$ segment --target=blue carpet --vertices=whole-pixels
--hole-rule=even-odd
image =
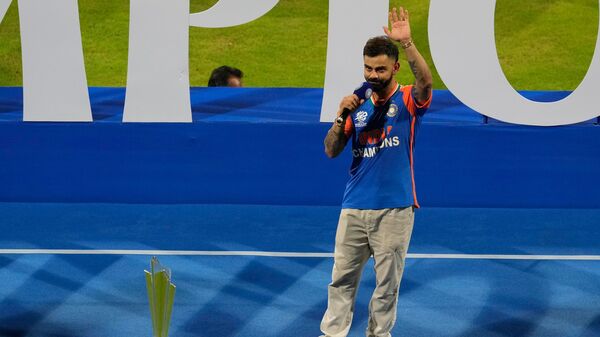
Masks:
[[[399,313],[393,336],[544,336],[600,336],[600,261],[467,260],[409,259],[400,292]],[[332,252],[338,207],[241,205],[136,205],[114,204],[28,204],[0,203],[0,248],[244,250],[314,252]],[[333,262],[332,258],[284,258],[241,256],[163,256],[160,261],[173,269],[173,280],[177,287],[171,336],[208,336],[231,337],[286,336],[295,337],[318,336],[320,318],[326,306],[326,290]],[[115,255],[22,255],[0,254],[0,336],[84,336],[113,337],[150,336],[151,332],[143,272],[148,266],[149,256]],[[527,254],[598,254],[600,210],[470,209],[425,208],[418,211],[410,253]],[[367,306],[375,281],[370,262],[361,283],[351,337],[362,336],[367,320]]]

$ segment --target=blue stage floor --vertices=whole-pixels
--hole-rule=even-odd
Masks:
[[[331,253],[339,207],[246,205],[169,205],[0,203],[0,218],[0,336],[83,336],[114,337],[151,336],[143,270],[148,268],[150,256],[124,254],[72,255],[50,254],[16,254],[10,249],[93,249],[160,250]],[[400,291],[399,313],[393,336],[544,336],[600,336],[600,236],[600,210],[574,209],[477,209],[425,208],[418,211],[405,274]],[[169,255],[160,257],[162,263],[172,268],[174,283],[178,286],[170,336],[212,336],[226,337],[285,336],[296,337],[319,336],[318,324],[326,305],[326,290],[333,262],[330,257],[302,257],[296,257]],[[351,336],[363,336],[367,318],[367,304],[375,281],[370,263],[366,268],[361,287]],[[591,255],[592,260],[535,260],[541,255]],[[445,255],[434,259],[414,254],[496,254],[495,258],[442,258],[462,255]],[[508,255],[525,255],[522,260],[504,258]]]

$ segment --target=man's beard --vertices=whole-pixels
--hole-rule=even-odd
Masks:
[[[370,85],[371,86],[373,91],[378,92],[379,92],[388,86],[391,82],[393,78],[393,77],[388,78],[390,79],[384,80],[367,80],[367,81]]]

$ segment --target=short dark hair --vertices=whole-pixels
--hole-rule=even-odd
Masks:
[[[398,47],[388,37],[384,36],[378,36],[372,38],[367,41],[364,47],[363,52],[363,56],[374,57],[381,55],[386,55],[398,62],[398,58],[399,52]]]
[[[232,67],[224,65],[213,70],[210,77],[208,84],[209,87],[213,87],[228,86],[228,79],[233,76],[241,79],[243,76],[243,72],[239,69]]]

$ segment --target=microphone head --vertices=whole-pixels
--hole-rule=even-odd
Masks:
[[[360,100],[366,100],[370,98],[373,92],[371,86],[368,82],[363,82],[359,87],[354,90],[354,94],[358,96]]]

